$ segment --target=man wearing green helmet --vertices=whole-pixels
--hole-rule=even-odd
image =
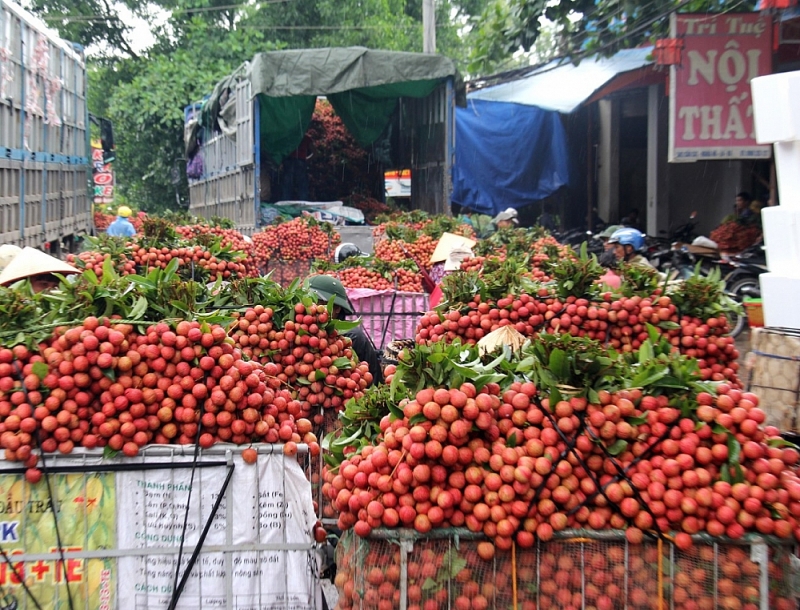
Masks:
[[[348,314],[353,316],[354,312],[347,296],[345,288],[339,280],[329,275],[315,275],[307,280],[307,287],[316,294],[321,302],[327,303],[333,300],[333,314],[336,319],[344,320]],[[361,325],[343,334],[351,339],[353,349],[360,360],[367,363],[373,378],[373,384],[382,383],[383,376],[380,353],[377,351]]]

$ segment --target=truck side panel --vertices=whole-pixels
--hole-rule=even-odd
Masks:
[[[6,0],[0,1],[0,241],[36,247],[89,230],[91,219],[88,186],[88,151],[85,66],[81,57],[65,42],[57,38],[35,18]]]
[[[452,125],[454,99],[452,93],[452,82],[441,83],[428,97],[419,99],[405,98],[401,100],[401,110],[404,121],[409,121],[401,129],[402,149],[405,153],[402,164],[410,166],[412,171],[411,190],[412,207],[434,214],[449,214],[451,189],[451,162],[454,143]]]
[[[256,229],[258,222],[256,215],[255,169],[253,143],[254,139],[253,102],[250,93],[251,89],[249,80],[243,79],[235,84],[235,121],[231,127],[236,129],[232,136],[216,131],[202,144],[200,153],[203,157],[203,176],[197,180],[190,180],[190,213],[198,217],[210,218],[216,216],[233,220],[237,229],[246,234],[252,234]]]

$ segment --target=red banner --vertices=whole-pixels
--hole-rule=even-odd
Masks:
[[[757,13],[727,14],[721,15],[695,14],[673,14],[671,25],[672,37],[685,40],[680,64],[671,66],[670,79],[670,117],[669,162],[690,162],[702,160],[768,158],[771,154],[771,146],[758,146],[755,140],[750,82],[755,77],[770,74],[772,70],[771,43],[772,33],[771,18]]]

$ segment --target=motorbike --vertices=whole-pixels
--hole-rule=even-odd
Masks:
[[[695,230],[697,223],[697,212],[693,211],[690,215],[689,220],[671,231],[667,237],[648,237],[645,255],[654,267],[668,274],[676,264],[686,266],[691,263],[692,272],[696,263],[693,258],[677,256],[674,250],[676,244],[689,244],[697,237]],[[678,275],[685,275],[684,270]]]
[[[766,254],[763,241],[730,258],[726,261],[729,271],[725,277],[726,293],[739,303],[743,303],[745,297],[760,298],[760,289],[759,276],[768,271],[766,263]],[[744,330],[747,325],[747,316],[743,313],[731,320],[731,335],[735,337]]]

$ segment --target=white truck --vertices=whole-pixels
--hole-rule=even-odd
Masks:
[[[10,0],[0,0],[0,243],[43,248],[57,254],[62,247],[71,248],[77,236],[90,231],[92,224],[89,183],[91,176],[91,159],[86,91],[86,70],[82,48],[61,39],[40,20]]]

